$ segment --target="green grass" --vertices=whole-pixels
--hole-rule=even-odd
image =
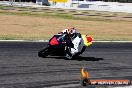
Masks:
[[[3,9],[3,6],[0,5],[0,9]]]
[[[65,13],[61,12],[61,13],[56,11],[48,10],[49,11],[35,12],[31,12],[29,8],[22,7],[22,8],[20,7],[16,8],[18,7],[13,7],[17,9],[16,10],[12,12],[7,10],[2,10],[1,9],[0,14],[10,15],[14,15],[27,16],[41,17],[48,18],[46,17],[53,18],[67,19],[72,21],[73,20],[80,20],[78,21],[82,20],[83,22],[86,21],[99,21],[99,22],[101,21],[110,23],[116,20],[107,20],[99,18],[97,18],[87,17],[87,18],[75,16],[70,13]],[[94,39],[95,40],[108,40],[112,41],[121,40],[119,41],[123,40],[125,41],[132,40],[132,37],[127,36],[123,36],[123,38],[121,34],[119,36],[117,32],[117,35],[112,35],[112,37],[109,33],[109,35],[105,35],[103,36],[99,34],[96,31],[92,33],[94,36],[93,35]],[[0,35],[0,39],[3,40],[17,40],[21,39],[26,40],[39,40],[44,39],[48,39],[52,36],[44,35],[46,36],[33,37],[35,36],[30,37],[32,36],[28,37],[18,36],[12,35],[14,36],[10,35],[4,36]],[[95,24],[88,24],[84,25],[79,25],[81,28],[81,26],[84,27],[84,26],[94,28],[94,26],[98,26]],[[6,6],[1,6],[0,4],[0,9],[6,8],[4,7]],[[28,9],[25,11],[19,11],[17,10],[22,10],[24,9]],[[118,22],[117,20],[116,22]],[[84,33],[85,35],[85,32]]]
[[[48,36],[42,37],[26,37],[13,35],[0,35],[0,40],[32,40],[30,41],[37,40],[46,40],[50,39],[50,35],[48,38]]]
[[[1,10],[0,14],[12,15],[16,15],[27,16],[32,16],[45,17],[53,17],[65,19],[74,20],[78,20],[91,21],[109,21],[109,22],[113,20],[104,19],[96,18],[86,18],[78,17],[74,17],[73,15],[66,13],[68,14],[51,13],[44,13],[46,12],[40,13],[35,12],[37,13],[35,13],[27,11],[13,12],[8,12],[6,11],[2,12]]]
[[[27,16],[31,14],[28,12],[23,12],[25,11],[21,12],[11,12],[3,11],[5,12],[0,12],[0,14],[11,15],[23,15]]]
[[[41,13],[35,12],[31,12],[32,9],[37,10],[36,8],[21,7],[6,6],[4,6],[0,5],[0,9],[3,9],[1,10],[5,9],[12,8],[16,9],[16,12],[11,12],[4,10],[6,11],[1,11],[0,14],[13,15],[21,15],[30,16],[28,15],[32,16],[30,15],[35,16],[42,16],[40,17],[44,16],[45,18],[45,16],[50,17],[55,17],[60,18],[67,19],[71,20],[69,19],[74,20],[79,20],[90,21],[111,21],[107,19],[107,20],[106,19],[94,18],[85,17],[85,18],[72,15],[74,14],[68,13],[60,13],[53,10],[50,10],[49,8],[48,12],[46,12],[42,10],[42,12]]]
[[[0,35],[0,40],[14,40],[18,37],[17,36],[7,35]]]

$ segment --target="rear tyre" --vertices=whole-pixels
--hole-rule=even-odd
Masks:
[[[49,47],[47,47],[43,49],[38,52],[38,56],[41,57],[45,57],[49,55]]]

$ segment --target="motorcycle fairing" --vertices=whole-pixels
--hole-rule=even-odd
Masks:
[[[72,41],[68,38],[70,37],[66,35],[54,35],[49,41],[49,47],[50,55],[64,55],[65,53],[65,49],[66,45],[68,47],[73,47]]]
[[[50,41],[50,43],[49,41],[50,45],[58,45],[59,44],[56,38],[57,37],[53,37]]]

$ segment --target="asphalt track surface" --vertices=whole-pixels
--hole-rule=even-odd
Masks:
[[[48,44],[47,43],[39,42],[0,42],[0,88],[79,88],[81,87],[79,79],[81,76],[81,67],[83,66],[88,69],[90,79],[127,79],[132,80],[132,43],[93,43],[92,47],[87,47],[86,51],[79,57],[74,59],[75,60],[64,60],[63,57],[54,56],[50,56],[46,58],[42,58],[37,56],[37,52],[43,47],[44,47]]]

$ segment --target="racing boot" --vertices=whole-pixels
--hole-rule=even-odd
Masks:
[[[65,59],[68,60],[72,59],[73,57],[73,55],[69,52],[71,51],[70,47],[66,47],[68,48],[64,51],[66,51]]]

